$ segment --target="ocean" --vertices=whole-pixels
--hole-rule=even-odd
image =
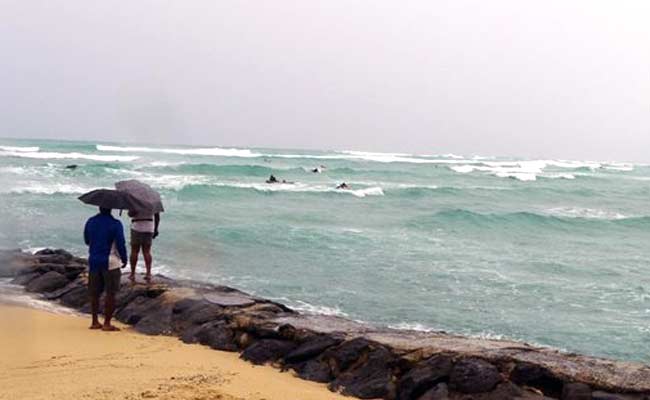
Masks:
[[[140,179],[161,191],[166,209],[154,247],[154,272],[233,286],[286,304],[306,312],[332,314],[386,326],[423,330],[438,330],[481,337],[513,339],[578,353],[650,363],[650,209],[650,165],[615,162],[500,158],[487,155],[420,155],[359,152],[136,145],[109,143],[1,139],[0,144],[0,247],[30,250],[41,247],[64,248],[85,256],[82,232],[84,221],[96,211],[76,199],[82,193],[100,187],[110,188],[117,180]],[[270,175],[291,183],[265,184]],[[343,181],[350,189],[335,189]]]

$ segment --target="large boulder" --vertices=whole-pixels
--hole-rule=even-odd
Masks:
[[[141,296],[137,297],[120,310],[116,315],[117,319],[125,323],[133,325],[136,330],[142,333],[153,335],[173,333],[171,323],[173,305],[173,299],[164,294],[155,298],[150,298],[146,296]]]
[[[568,383],[563,386],[561,400],[592,400],[592,393],[591,389],[588,385],[580,383]]]
[[[239,347],[235,344],[234,337],[234,331],[223,321],[218,321],[216,322],[209,322],[202,325],[194,334],[195,340],[204,345],[206,345],[214,349],[228,351],[237,351]]]
[[[295,343],[288,341],[273,339],[264,339],[254,343],[248,347],[244,351],[241,356],[242,359],[246,360],[258,365],[276,361],[281,359],[295,349],[297,345]]]
[[[47,248],[38,251],[33,254],[36,256],[53,256],[53,255],[66,257],[64,258],[68,259],[72,259],[73,255],[64,249],[53,249]]]
[[[476,358],[467,358],[461,360],[454,365],[450,374],[450,385],[452,389],[465,393],[477,393],[488,392],[494,389],[501,380],[500,374],[498,370],[495,366],[484,360]]]
[[[446,383],[441,383],[425,392],[422,396],[416,399],[418,400],[449,400],[449,392],[448,387]],[[415,399],[414,397],[410,399]]]
[[[334,391],[341,391],[344,395],[354,396],[363,399],[388,398],[393,398],[395,394],[395,386],[393,373],[393,369],[397,363],[397,358],[391,351],[383,347],[378,347],[368,353],[366,362],[361,363],[338,376],[328,387]]]
[[[299,363],[314,358],[330,348],[341,343],[342,339],[337,339],[329,335],[317,335],[308,339],[291,352],[285,357],[285,363],[290,364]]]
[[[313,359],[291,367],[296,371],[297,375],[303,379],[323,383],[329,383],[333,378],[330,366],[323,357],[318,357],[317,359]]]
[[[547,369],[531,363],[518,363],[511,372],[510,377],[511,381],[518,385],[531,387],[539,390],[547,396],[559,398],[561,394],[564,383],[561,379],[555,376]]]
[[[448,379],[452,368],[452,357],[445,354],[441,354],[433,356],[417,365],[403,376],[400,380],[398,386],[398,400],[408,400],[417,398],[431,388]]]
[[[28,284],[33,280],[43,275],[39,272],[29,272],[27,273],[22,273],[16,276],[11,282],[13,284],[24,286]]]
[[[179,300],[172,309],[172,325],[173,331],[179,334],[183,337],[186,337],[186,333],[190,330],[197,331],[196,327],[212,321],[221,320],[224,318],[224,312],[222,307],[204,300],[190,298]],[[192,341],[189,337],[184,341]]]
[[[39,293],[50,292],[63,287],[69,283],[68,279],[63,274],[54,271],[50,271],[30,281],[26,286],[26,290],[30,292],[37,292]]]
[[[370,350],[371,344],[367,339],[359,337],[345,342],[338,346],[329,349],[325,352],[324,356],[328,363],[334,376],[337,376],[348,369],[350,366],[364,355]]]
[[[89,302],[89,297],[87,287],[83,284],[72,289],[64,294],[60,297],[60,301],[65,305],[76,309],[80,309]]]
[[[59,298],[71,291],[80,287],[87,288],[81,281],[77,280],[69,283],[63,287],[53,291],[44,294],[44,298],[48,300],[54,300]]]

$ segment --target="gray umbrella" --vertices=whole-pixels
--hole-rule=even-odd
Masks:
[[[136,208],[130,210],[137,211],[143,211],[155,213],[164,212],[164,208],[162,202],[160,194],[148,185],[138,180],[128,180],[117,182],[115,185],[116,189],[121,192],[127,193],[141,201],[146,206]]]
[[[129,193],[108,189],[97,189],[79,196],[78,199],[87,204],[98,206],[103,208],[114,209],[143,209],[148,205]]]

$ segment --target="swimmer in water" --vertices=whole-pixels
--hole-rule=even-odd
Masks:
[[[275,176],[274,175],[270,175],[269,179],[265,181],[267,182],[266,183],[272,184],[273,183],[277,183],[279,182]]]
[[[336,187],[336,189],[347,190],[345,189],[350,189],[350,186],[348,185],[344,182],[342,183]]]

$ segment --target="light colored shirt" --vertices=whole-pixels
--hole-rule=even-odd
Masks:
[[[154,214],[139,214],[131,219],[131,229],[138,232],[151,233],[155,231]]]

